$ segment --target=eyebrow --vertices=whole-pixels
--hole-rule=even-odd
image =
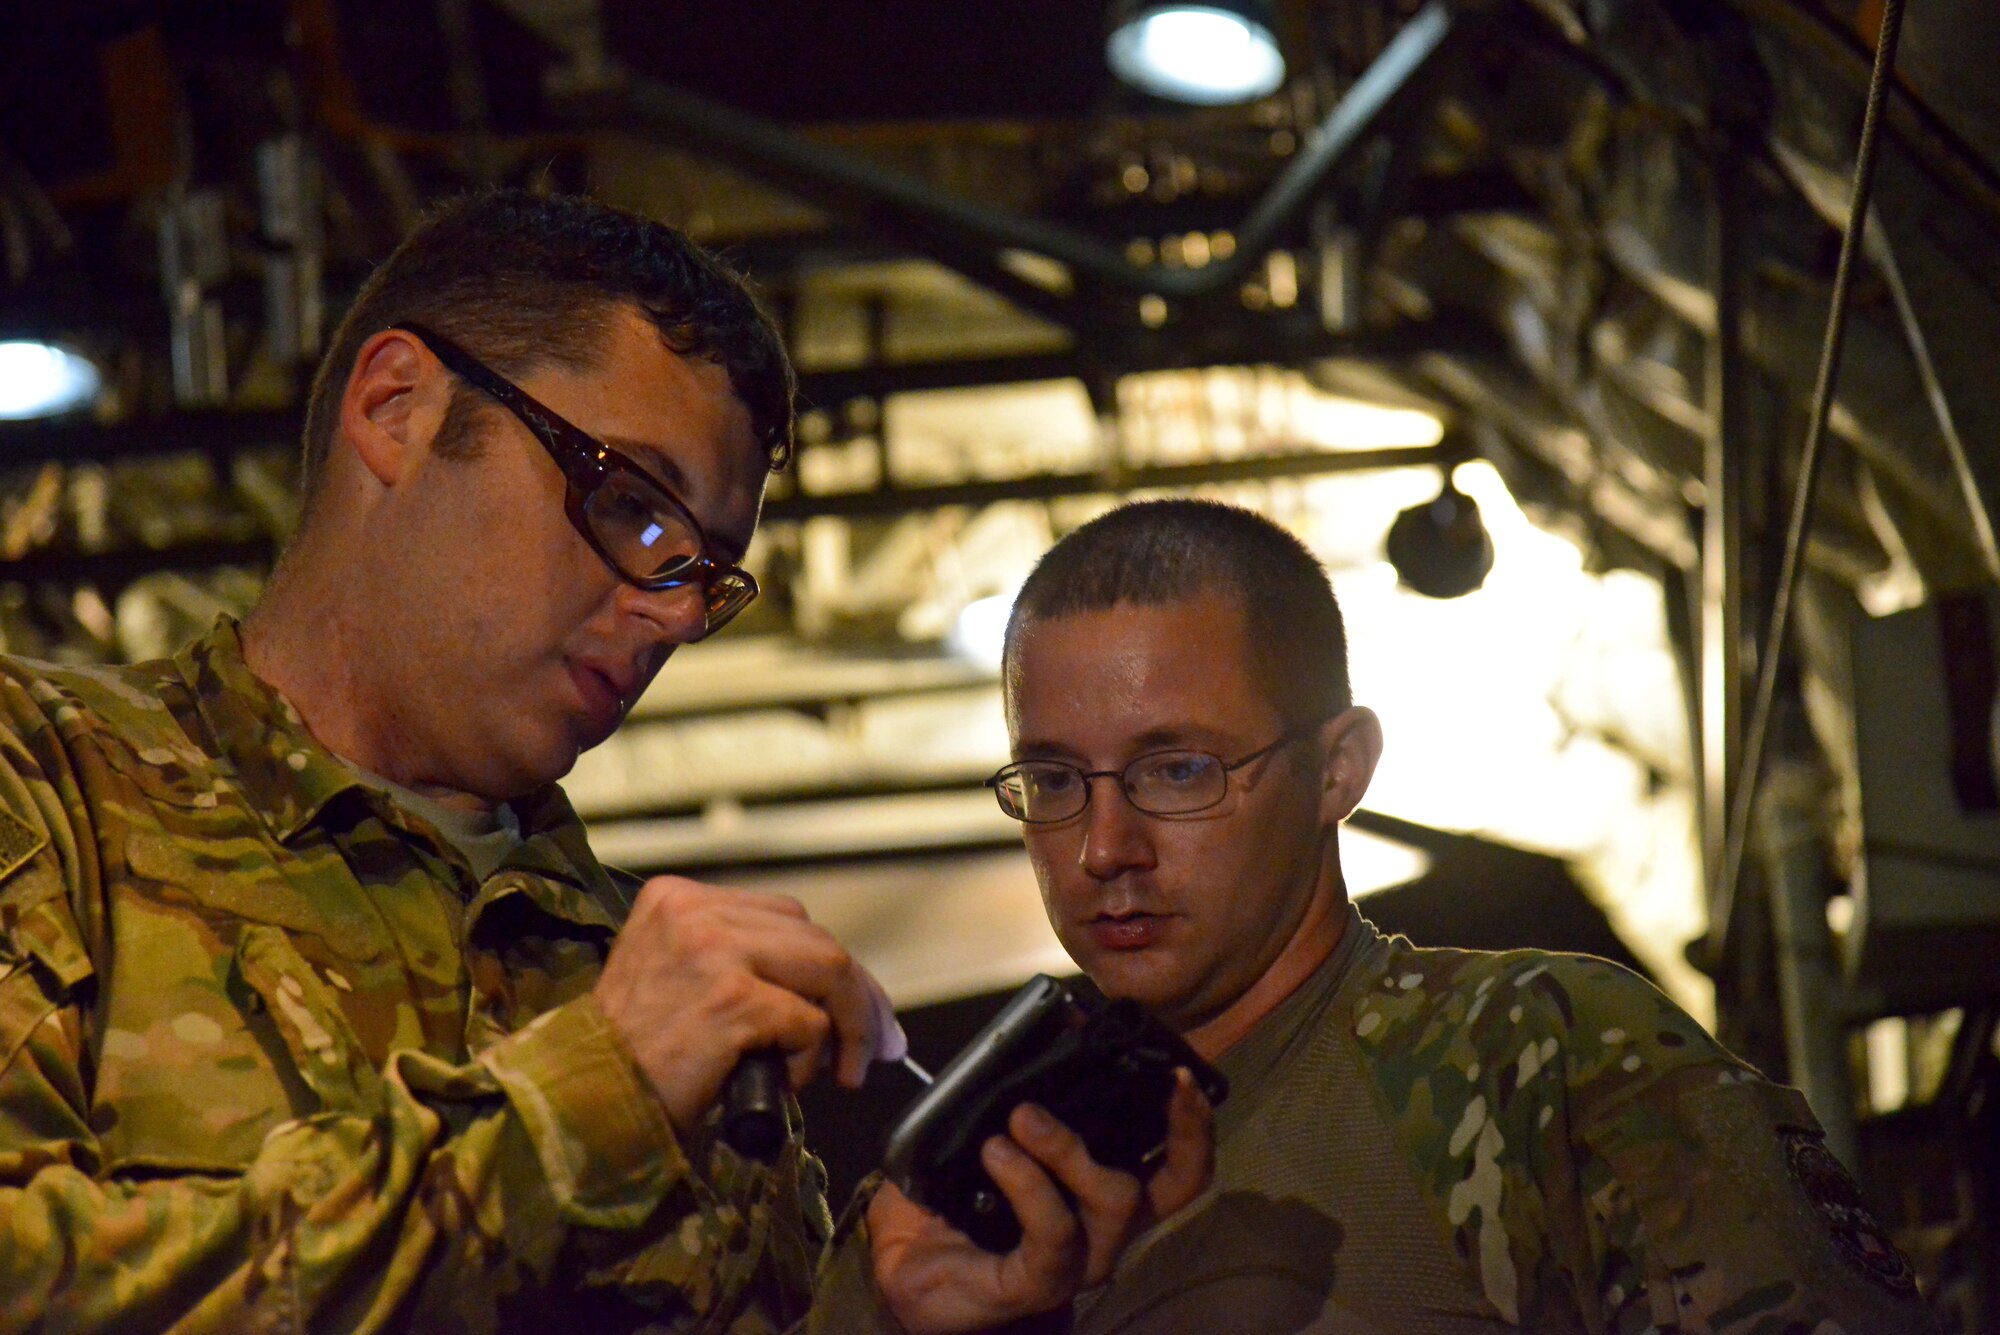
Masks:
[[[647,476],[676,498],[693,516],[693,506],[689,497],[690,483],[685,470],[658,445],[635,438],[612,434],[593,437],[628,458]],[[712,532],[704,529],[704,533],[719,554],[731,564],[740,564],[748,552],[749,538],[732,533]]]
[[[1133,739],[1133,757],[1163,749],[1211,749],[1224,745],[1222,739],[1210,730],[1194,725],[1172,725],[1150,728]]]
[[[1130,753],[1127,761],[1161,750],[1186,749],[1208,749],[1224,745],[1222,739],[1208,734],[1206,730],[1183,725],[1167,725],[1150,728],[1130,740]],[[1060,741],[1032,739],[1022,742],[1014,748],[1016,759],[1050,759],[1073,760],[1081,758],[1081,753]]]
[[[687,505],[689,481],[685,472],[676,461],[659,445],[635,438],[618,435],[605,434],[594,437],[638,464],[646,474]]]

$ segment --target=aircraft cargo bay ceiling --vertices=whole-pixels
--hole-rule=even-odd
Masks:
[[[1358,694],[1384,714],[1391,746],[1371,810],[1570,856],[1635,951],[1677,994],[1706,1010],[1682,945],[1708,930],[1710,966],[1732,948],[1708,901],[1763,628],[1772,603],[1846,211],[1880,5],[1842,0],[1281,2],[1274,23],[1291,74],[1272,96],[1196,109],[1143,97],[1106,71],[1102,11],[1074,1],[788,0],[739,7],[612,0],[96,1],[9,7],[0,21],[0,338],[53,340],[94,366],[102,386],[70,414],[0,424],[0,633],[9,652],[90,662],[154,655],[250,600],[292,522],[300,395],[331,319],[429,200],[486,183],[583,190],[681,225],[746,268],[780,319],[803,378],[800,458],[774,485],[750,564],[768,592],[723,638],[684,653],[570,786],[606,858],[643,871],[1010,848],[1016,835],[977,783],[1006,758],[993,664],[1008,597],[1051,540],[1124,496],[1191,489],[1257,506],[1300,532],[1329,564],[1350,619]],[[1977,360],[2000,340],[2000,93],[1989,76],[2000,16],[1990,5],[1917,3],[1906,16],[1830,424],[1773,756],[1819,766],[1833,824],[1853,831],[1854,743],[1840,626],[1992,583],[2000,476],[2000,384]],[[1028,928],[982,976],[912,956],[904,999],[966,991],[1048,963],[1049,940]],[[1354,830],[1357,890],[1410,879],[1422,853]],[[966,873],[994,894],[1034,906],[1018,857]],[[1483,523],[1492,572],[1465,564]],[[1384,541],[1404,511],[1405,547],[1391,566]]]

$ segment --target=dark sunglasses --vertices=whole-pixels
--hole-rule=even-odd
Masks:
[[[560,468],[567,482],[565,510],[572,525],[597,554],[625,581],[650,592],[696,584],[702,593],[705,615],[703,638],[714,633],[744,609],[760,592],[755,578],[739,566],[709,558],[707,538],[684,504],[634,461],[567,421],[447,338],[419,324],[406,322],[393,326],[420,339],[449,371],[503,406],[531,430]]]

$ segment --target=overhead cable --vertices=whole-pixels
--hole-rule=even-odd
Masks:
[[[1714,883],[1709,944],[1718,954],[1728,932],[1765,747],[1772,720],[1779,666],[1804,555],[1822,465],[1822,447],[1845,336],[1855,260],[1864,238],[1879,143],[1882,110],[1893,71],[1905,0],[1885,0],[1857,149],[1849,210],[1840,248],[1821,353],[1769,626],[1758,657],[1758,681],[1750,724],[1746,733],[1720,866]]]

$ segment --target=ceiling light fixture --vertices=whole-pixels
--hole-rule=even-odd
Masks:
[[[93,362],[67,347],[38,340],[0,340],[0,420],[23,420],[55,416],[84,407],[95,401],[102,387],[102,376]]]
[[[1404,585],[1428,597],[1443,599],[1460,597],[1479,589],[1494,566],[1493,540],[1484,525],[1476,501],[1457,489],[1447,468],[1439,495],[1434,500],[1401,511],[1387,534],[1386,553]]]
[[[1285,63],[1273,32],[1272,5],[1266,0],[1209,0],[1205,3],[1175,3],[1168,0],[1117,0],[1111,11],[1111,30],[1106,49],[1109,67],[1122,80],[1148,94],[1170,100],[1201,105],[1221,105],[1254,99],[1274,93],[1284,82]]]

